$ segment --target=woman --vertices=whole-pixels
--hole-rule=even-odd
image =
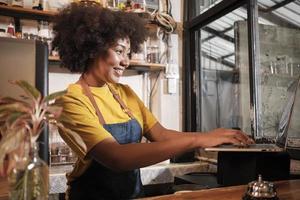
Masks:
[[[146,39],[146,32],[143,21],[132,14],[121,12],[114,12],[100,7],[78,4],[73,4],[63,10],[58,16],[54,27],[55,37],[53,44],[59,51],[63,66],[74,72],[82,73],[80,80],[76,83],[69,86],[66,94],[61,100],[65,113],[71,120],[70,124],[65,122],[65,126],[78,133],[80,137],[73,137],[67,133],[60,133],[68,145],[75,151],[79,158],[73,170],[68,176],[68,190],[67,195],[69,199],[127,199],[141,197],[143,193],[139,168],[154,164],[194,149],[219,145],[223,143],[246,144],[253,142],[246,135],[236,130],[217,129],[207,133],[182,133],[164,128],[155,118],[129,86],[118,83],[119,79],[129,64],[129,56],[131,52],[137,52],[141,43]],[[146,137],[152,143],[140,143],[142,136]]]

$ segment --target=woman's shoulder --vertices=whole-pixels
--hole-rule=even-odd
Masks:
[[[76,101],[81,100],[85,98],[85,94],[84,96],[81,86],[78,84],[72,84],[68,85],[68,86],[66,90],[66,93],[62,96],[61,100],[64,102]]]
[[[67,89],[67,93],[83,93],[81,92],[82,90],[81,85],[76,83],[72,83],[68,85]]]
[[[69,84],[66,90],[67,90],[65,97],[66,96],[75,96],[77,97],[83,95],[83,92],[80,84],[78,84],[72,83],[74,84]]]

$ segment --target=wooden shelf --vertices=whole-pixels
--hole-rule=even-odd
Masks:
[[[140,71],[160,71],[165,69],[166,65],[157,63],[149,63],[137,60],[131,60],[130,63],[129,69]]]
[[[13,17],[19,19],[26,19],[37,20],[52,21],[54,16],[58,13],[57,12],[51,11],[44,11],[32,9],[17,7],[0,5],[0,15],[5,16]],[[154,22],[149,20],[148,24],[146,26],[147,29],[156,30],[158,27]],[[177,23],[177,28],[175,31],[176,35],[177,34],[182,32],[182,24],[178,22]],[[142,17],[146,17],[147,20],[148,18],[148,17],[143,15],[143,13],[137,13],[138,16]]]
[[[0,15],[8,16],[12,17],[28,19],[39,20],[44,20],[51,21],[53,18],[57,13],[58,12],[50,11],[38,10],[26,8],[10,6],[0,5]],[[150,18],[146,15],[150,15],[147,13],[137,13],[136,12],[137,16],[143,17],[146,19]],[[153,26],[157,26],[150,21],[148,22],[150,23],[145,26],[148,27],[153,28]]]
[[[135,70],[140,72],[155,71],[161,71],[165,69],[166,65],[157,63],[147,63],[142,61],[136,60],[131,60],[130,63],[129,70]],[[60,58],[56,56],[49,56],[48,60],[51,62],[60,62]]]
[[[0,5],[0,15],[6,16],[13,17],[19,20],[22,19],[38,20],[49,21],[53,21],[54,16],[58,13],[57,12],[51,11],[45,11],[32,9],[17,7]],[[150,20],[146,26],[144,27],[150,30],[156,31],[158,27],[156,24],[151,21]],[[136,13],[138,16],[143,17],[143,14],[139,13]]]
[[[37,20],[42,20],[51,21],[52,19],[56,14],[56,12],[49,11],[45,11],[30,9],[18,7],[8,6],[0,5],[0,11],[1,15],[19,18]]]

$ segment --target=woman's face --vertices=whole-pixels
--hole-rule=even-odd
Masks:
[[[100,81],[112,83],[118,83],[120,78],[125,70],[129,65],[130,43],[129,39],[118,39],[115,45],[108,49],[107,56],[103,58],[99,58],[94,69],[92,70],[97,80],[100,82]]]

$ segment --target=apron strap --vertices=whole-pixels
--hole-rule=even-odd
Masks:
[[[120,97],[118,93],[108,84],[107,84],[109,88],[109,89],[113,95],[113,96],[120,105],[124,112],[132,119],[134,119],[135,118],[129,108],[128,108]]]
[[[103,124],[107,124],[106,123],[100,110],[92,94],[90,89],[87,84],[82,77],[83,76],[81,76],[78,82],[82,87],[85,94],[89,99],[91,102],[93,106],[96,111],[96,113],[98,117],[100,124],[105,125]]]
[[[105,125],[103,124],[107,124],[106,123],[102,114],[92,94],[90,89],[87,84],[84,80],[82,76],[81,76],[78,82],[81,85],[86,96],[88,97],[96,111],[96,113],[98,117],[100,124]],[[122,100],[117,92],[108,84],[107,85],[110,91],[115,99],[120,105],[122,109],[131,119],[135,119],[135,118],[132,113]]]

